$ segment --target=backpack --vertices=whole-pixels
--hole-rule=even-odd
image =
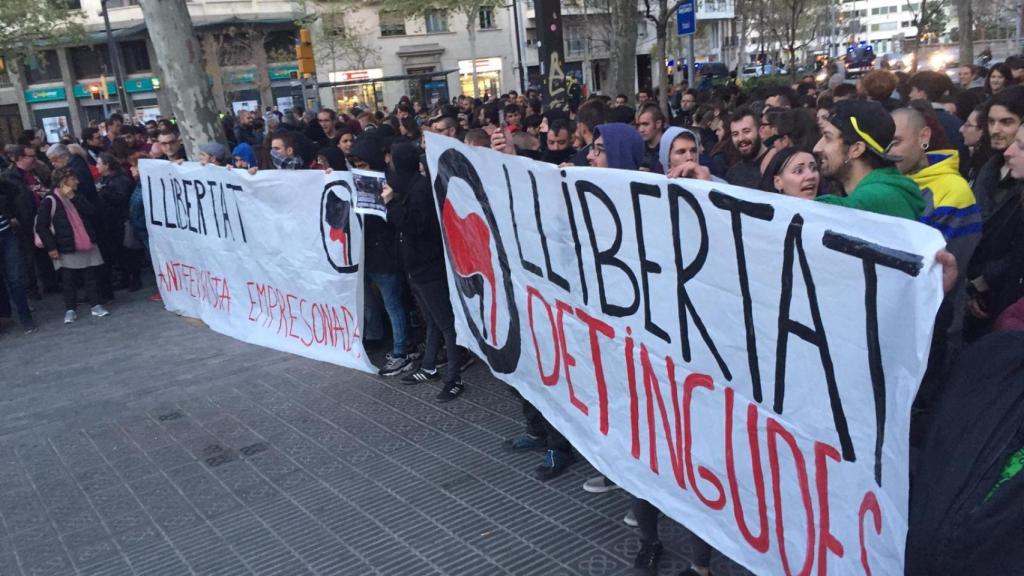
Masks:
[[[40,249],[44,249],[45,246],[37,231],[38,218],[38,214],[34,217],[33,228],[33,234],[35,246]],[[50,225],[49,227],[51,234],[55,234],[53,222],[57,200],[51,197],[50,220]]]

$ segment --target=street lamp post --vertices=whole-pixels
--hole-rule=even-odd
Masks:
[[[108,11],[108,0],[101,0],[102,15],[104,20],[106,38],[108,50],[108,54],[111,61],[115,78],[117,98],[122,113],[131,115],[134,112],[128,108],[129,101],[125,92],[125,86],[124,77],[121,70],[119,49],[112,35]]]

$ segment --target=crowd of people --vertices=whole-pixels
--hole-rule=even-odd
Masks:
[[[380,374],[417,386],[444,378],[437,401],[454,401],[466,388],[459,374],[474,357],[457,345],[441,236],[423,156],[423,132],[432,131],[467,143],[554,164],[656,172],[672,178],[696,178],[922,222],[942,232],[958,270],[937,317],[928,372],[915,405],[912,447],[924,462],[929,458],[927,439],[943,432],[931,422],[952,387],[947,377],[968,345],[990,333],[1024,328],[1024,224],[1020,192],[1024,178],[1024,85],[1024,59],[1013,58],[988,70],[964,66],[957,84],[943,72],[923,71],[912,74],[877,69],[852,80],[837,72],[821,86],[812,77],[745,90],[734,83],[672,86],[663,106],[648,89],[631,96],[593,95],[567,110],[544,109],[536,92],[507,94],[484,101],[463,96],[430,110],[404,96],[390,113],[356,108],[339,113],[331,109],[249,112],[224,117],[225,141],[203,143],[196,161],[238,169],[374,170],[386,173],[387,220],[368,217],[365,228],[365,267],[369,293],[364,335],[369,342],[391,340]],[[73,139],[44,147],[38,133],[30,130],[5,150],[0,198],[1,317],[9,300],[25,332],[34,330],[29,301],[47,292],[64,292],[65,322],[75,322],[79,288],[84,287],[93,315],[104,316],[116,290],[139,290],[146,245],[145,219],[137,181],[139,158],[186,159],[179,133],[172,119],[132,126],[117,114]],[[545,482],[563,473],[577,458],[567,439],[524,399],[525,432],[506,441],[507,449],[544,452],[535,474]],[[656,574],[662,552],[658,531],[659,511],[639,498],[623,521],[640,529],[642,547],[633,561],[639,571]],[[710,546],[698,546],[687,576],[710,574]],[[620,489],[605,477],[590,478],[582,488],[595,494]],[[928,559],[909,557],[908,565],[928,566]],[[426,328],[418,344],[416,326]]]

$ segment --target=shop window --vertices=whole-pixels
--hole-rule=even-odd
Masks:
[[[38,55],[34,62],[30,62],[25,68],[26,81],[29,84],[57,81],[61,81],[61,74],[59,62],[56,51],[52,50],[42,52]]]
[[[381,11],[379,14],[381,36],[402,36],[406,35],[405,22],[404,16],[398,12],[391,12]]]
[[[424,15],[426,33],[431,34],[448,32],[447,10],[431,10]]]
[[[480,9],[479,16],[479,28],[483,30],[493,29],[495,28],[494,19],[494,12],[492,7],[484,7]]]
[[[106,45],[94,45],[96,46],[78,48],[69,51],[71,58],[71,65],[75,78],[94,78],[104,74],[111,74],[114,72],[108,66],[108,53]]]
[[[126,74],[132,74],[148,72],[152,71],[149,55],[145,40],[136,40],[120,43],[120,49],[124,66],[124,70]]]

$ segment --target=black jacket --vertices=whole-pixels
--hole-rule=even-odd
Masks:
[[[36,231],[43,243],[46,251],[56,250],[62,254],[75,252],[74,233],[62,202],[49,193],[40,204],[36,220]],[[93,223],[95,210],[92,204],[82,195],[76,193],[75,197],[71,200],[78,212],[92,242],[96,244],[97,238]],[[51,208],[55,211],[52,220],[53,231],[51,234]],[[52,207],[51,202],[56,202],[56,206]]]
[[[16,235],[23,239],[31,236],[32,223],[35,210],[35,201],[33,193],[19,168],[12,163],[0,176],[4,181],[6,192],[9,214],[18,220],[18,226],[14,227]]]
[[[1004,332],[986,337],[960,355],[960,360],[951,372],[931,420],[921,452],[916,458],[911,486],[905,572],[907,576],[967,574],[974,576],[997,576],[1019,574],[1024,563],[1024,516],[1021,503],[1024,499],[1024,473],[1017,473],[1024,444],[1024,332]],[[1018,466],[1011,465],[1015,454]]]
[[[100,208],[105,218],[119,225],[128,219],[129,200],[135,187],[134,178],[121,171],[109,175],[101,177],[97,187],[100,201]]]
[[[1002,203],[1002,201],[1016,185],[1016,180],[1008,176],[1003,179],[1002,170],[1005,158],[1001,152],[994,152],[981,168],[972,187],[983,216],[985,224]]]
[[[77,194],[82,194],[92,205],[97,205],[99,201],[97,190],[93,176],[88,163],[83,157],[77,154],[71,154],[68,166],[74,173],[79,182],[77,190]]]
[[[985,222],[982,237],[973,254],[967,269],[967,279],[972,280],[983,275],[990,289],[980,296],[987,312],[993,319],[1003,310],[1024,295],[1024,209],[1022,203],[1024,192],[1019,184],[1008,193],[1002,196],[1000,203]]]
[[[418,174],[408,181],[404,191],[396,191],[396,197],[388,206],[388,216],[398,233],[398,242],[404,268],[411,283],[418,284],[445,280],[446,276],[443,242],[434,204],[430,182],[426,177]]]

